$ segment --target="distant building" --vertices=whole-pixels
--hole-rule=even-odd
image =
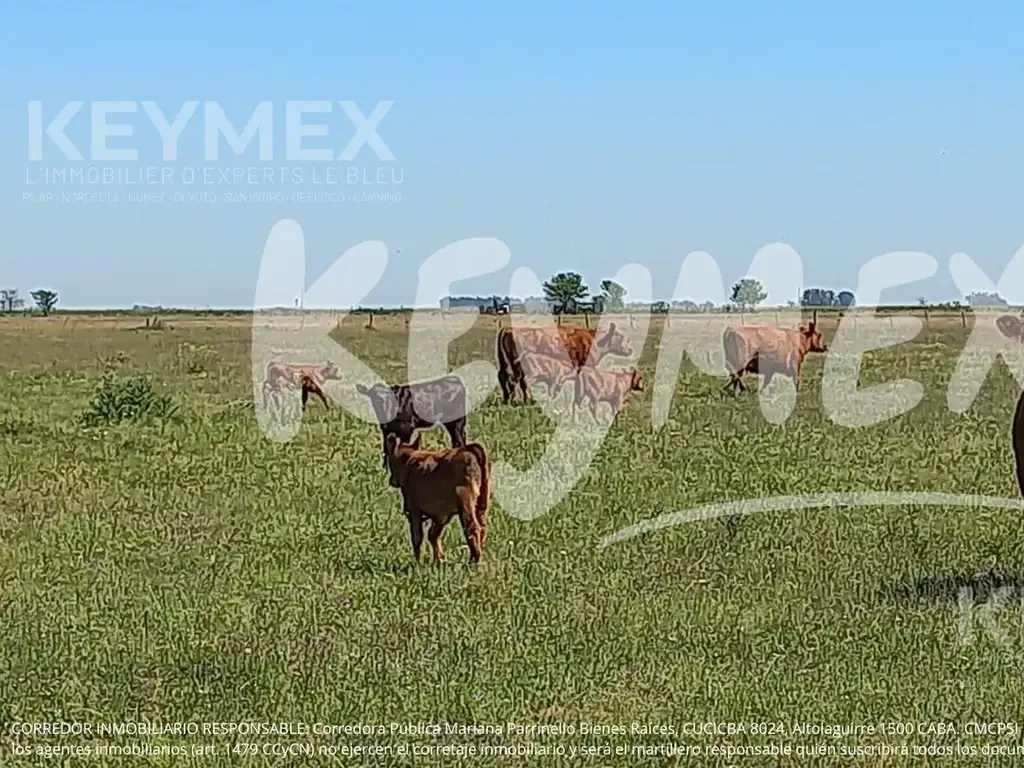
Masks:
[[[491,313],[502,314],[509,311],[510,301],[509,297],[489,296],[485,297],[475,296],[450,296],[440,299],[440,306],[443,311],[464,308],[475,308],[484,313]]]

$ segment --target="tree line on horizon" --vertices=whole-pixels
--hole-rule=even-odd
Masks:
[[[574,272],[560,272],[543,283],[544,299],[555,314],[576,314],[584,312],[620,311],[625,308],[650,306],[653,312],[666,312],[675,309],[685,312],[704,312],[716,310],[719,306],[709,301],[699,303],[688,300],[646,302],[627,302],[625,288],[612,280],[601,280],[598,294],[593,297],[581,274]],[[804,289],[798,300],[786,301],[786,307],[829,308],[846,309],[856,306],[856,297],[852,291],[816,287]],[[729,300],[722,308],[729,310],[749,311],[757,308],[767,297],[762,283],[754,277],[744,277],[732,285]],[[977,291],[966,296],[964,303],[957,301],[933,303],[919,297],[919,305],[955,309],[965,305],[971,307],[1005,307],[1009,304],[997,293]],[[506,297],[479,297],[459,296],[448,298],[450,305],[477,306],[495,311],[509,311],[513,305],[526,303]]]
[[[559,272],[542,284],[544,297],[531,297],[521,301],[510,297],[450,296],[441,300],[441,306],[475,306],[490,312],[510,311],[517,306],[528,306],[533,302],[546,303],[554,314],[568,314],[614,312],[632,308],[649,308],[656,313],[666,313],[672,310],[687,312],[708,312],[721,308],[710,301],[699,303],[689,300],[631,302],[626,300],[627,290],[615,281],[607,279],[601,281],[598,294],[594,296],[578,272]],[[845,309],[856,306],[856,297],[851,291],[822,288],[806,288],[797,301],[787,300],[786,307],[831,308]],[[754,277],[744,277],[732,285],[729,301],[722,308],[728,310],[750,311],[756,309],[768,297],[761,282]],[[965,297],[965,301],[931,302],[919,296],[918,305],[954,309],[965,307],[978,308],[1009,307],[1008,302],[997,292],[974,291]],[[41,288],[29,293],[35,305],[31,311],[47,316],[55,310],[59,297],[57,291]],[[0,312],[8,314],[25,310],[25,301],[16,288],[0,289]],[[168,308],[143,306],[136,303],[131,311],[178,311]],[[352,310],[359,312],[373,311],[371,307],[359,307]],[[377,311],[386,312],[388,308],[380,307]]]

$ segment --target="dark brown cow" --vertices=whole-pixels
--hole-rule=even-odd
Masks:
[[[318,396],[326,409],[329,405],[322,389],[328,379],[337,380],[341,378],[341,372],[337,365],[331,362],[319,365],[290,364],[270,362],[268,366],[263,391],[264,408],[268,407],[269,394],[280,394],[283,389],[301,388],[301,398],[302,410],[306,409],[310,393]]]
[[[1002,315],[996,321],[996,325],[1001,334],[1007,338],[1021,342],[1024,342],[1024,323],[1020,318],[1010,315]]]
[[[387,437],[395,434],[408,444],[416,430],[443,425],[449,434],[454,448],[467,444],[467,413],[468,399],[464,384],[458,376],[448,375],[437,379],[398,385],[377,384],[369,388],[362,385],[356,385],[357,392],[369,398],[382,432],[382,465],[387,468]]]
[[[1017,402],[1011,425],[1011,440],[1015,460],[1017,481],[1020,492],[1024,497],[1024,393],[1022,393]],[[1001,334],[1009,339],[1024,343],[1024,323],[1020,318],[1010,315],[1002,315],[996,321],[996,325]]]
[[[441,563],[444,557],[441,539],[444,528],[454,516],[459,518],[469,552],[470,564],[480,562],[486,537],[487,516],[490,500],[490,460],[482,444],[474,443],[440,451],[422,450],[418,439],[409,445],[392,433],[385,440],[386,460],[390,475],[389,485],[401,489],[404,513],[408,520],[414,557],[419,562],[425,521],[430,521],[427,537],[431,546],[435,563]]]
[[[723,341],[727,370],[730,376],[725,388],[733,387],[734,392],[747,390],[741,379],[745,373],[763,374],[765,378],[762,390],[768,387],[774,375],[784,375],[793,378],[797,391],[800,387],[801,371],[804,359],[809,352],[827,352],[827,347],[815,323],[811,322],[806,329],[802,327],[798,330],[786,330],[771,326],[745,326],[726,329],[723,334]]]
[[[597,330],[567,326],[560,326],[553,330],[545,328],[500,328],[496,339],[498,370],[498,377],[504,403],[509,405],[518,384],[524,402],[530,401],[530,397],[526,380],[520,361],[521,354],[529,353],[542,354],[560,360],[566,360],[578,370],[589,363],[594,366],[606,355],[629,356],[633,352],[628,340],[617,328],[615,323],[610,323],[607,331],[598,337]]]
[[[581,407],[586,399],[590,399],[590,411],[596,417],[599,403],[605,402],[611,405],[613,418],[622,408],[631,391],[644,391],[644,382],[641,373],[635,368],[625,371],[602,371],[589,366],[580,371],[576,379],[574,407]]]
[[[537,353],[527,352],[520,356],[519,361],[522,371],[530,386],[540,382],[546,384],[552,397],[556,396],[563,386],[575,379],[577,372],[576,368],[556,358]]]

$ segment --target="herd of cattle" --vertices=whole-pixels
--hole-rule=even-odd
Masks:
[[[403,511],[408,520],[414,557],[419,560],[425,524],[435,563],[443,560],[441,536],[446,524],[458,516],[473,563],[479,562],[486,537],[487,515],[490,503],[490,458],[483,444],[467,442],[467,390],[459,376],[449,375],[433,380],[393,385],[357,386],[357,391],[370,400],[382,432],[382,465],[389,475],[389,485],[401,491]],[[571,382],[574,410],[590,401],[590,411],[596,416],[599,402],[611,404],[613,419],[632,391],[643,391],[643,375],[634,367],[624,371],[597,370],[597,365],[606,355],[629,356],[634,352],[626,336],[612,322],[606,331],[574,327],[498,329],[496,344],[499,383],[503,404],[512,405],[517,388],[524,403],[531,402],[530,385],[545,383],[552,398]],[[763,390],[776,375],[789,376],[799,391],[802,365],[808,353],[828,351],[821,334],[814,322],[795,331],[769,326],[728,327],[722,337],[729,382],[735,393],[747,390],[741,378],[748,373],[764,376]],[[311,394],[319,397],[325,408],[330,407],[322,389],[327,380],[342,378],[339,368],[331,362],[319,365],[269,364],[263,391],[265,408],[271,397],[287,390],[300,390],[303,411]],[[1024,393],[1015,411],[1012,432],[1018,482],[1024,495]],[[417,430],[442,425],[448,431],[453,448],[427,451],[413,435]],[[1007,314],[996,322],[1001,334],[1024,343],[1024,322]]]
[[[486,537],[487,515],[490,503],[490,459],[484,445],[467,441],[467,392],[459,376],[449,375],[436,379],[405,384],[356,385],[357,392],[370,400],[382,433],[382,465],[389,474],[389,485],[402,491],[403,511],[408,520],[414,557],[419,560],[425,524],[435,563],[443,560],[441,536],[446,524],[458,516],[473,563],[479,562]],[[543,382],[553,398],[567,385],[573,384],[573,409],[589,404],[595,418],[600,403],[609,403],[613,417],[622,409],[631,392],[644,390],[643,375],[634,367],[624,371],[599,370],[597,366],[606,355],[626,357],[634,354],[629,340],[612,322],[605,331],[575,327],[499,329],[496,341],[498,378],[503,404],[512,405],[518,389],[523,403],[532,402],[530,386]],[[799,384],[801,366],[808,351],[826,351],[819,331],[812,322],[808,328],[791,332],[771,327],[749,326],[727,329],[723,338],[730,384],[744,390],[741,377],[746,373],[764,374],[766,386],[774,375],[789,375]],[[327,380],[342,378],[336,364],[299,365],[274,362],[268,366],[263,389],[264,406],[285,390],[299,390],[304,411],[312,394],[329,407],[323,388]],[[448,431],[453,448],[438,451],[422,449],[415,431],[439,425]]]

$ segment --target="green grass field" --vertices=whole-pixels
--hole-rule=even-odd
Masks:
[[[684,363],[667,426],[651,428],[650,388],[628,402],[585,477],[557,509],[524,523],[493,507],[483,565],[470,570],[457,521],[446,532],[447,564],[414,567],[400,501],[379,465],[379,429],[313,400],[297,439],[287,445],[267,441],[252,417],[248,326],[244,319],[174,318],[163,331],[137,330],[138,320],[93,318],[1,319],[0,478],[2,509],[0,706],[5,723],[55,721],[410,723],[669,725],[709,721],[782,724],[782,734],[717,736],[215,736],[109,737],[91,743],[214,744],[216,755],[152,758],[150,765],[286,764],[284,759],[247,755],[245,744],[504,744],[533,741],[550,745],[759,744],[1018,744],[1022,738],[923,735],[834,738],[791,734],[794,722],[846,725],[942,721],[1023,722],[1024,614],[1013,605],[997,616],[1012,645],[1002,649],[980,633],[972,646],[960,641],[956,591],[966,585],[982,600],[997,581],[1024,577],[1020,512],[1011,510],[929,507],[780,512],[745,517],[735,531],[721,519],[683,525],[599,549],[601,537],[656,514],[722,501],[787,494],[875,490],[942,491],[1018,498],[1008,432],[1018,388],[1005,365],[997,363],[968,414],[950,413],[945,389],[969,331],[958,316],[933,320],[914,342],[868,356],[861,385],[910,375],[925,384],[925,398],[911,413],[872,428],[847,430],[830,423],[820,402],[822,356],[809,357],[795,412],[782,428],[766,423],[755,395],[722,395],[723,382]],[[146,375],[179,406],[177,420],[88,428],[80,424],[108,359],[120,354],[119,376]],[[485,443],[493,458],[524,466],[536,460],[552,427],[536,407],[501,408],[496,394],[469,418],[469,438]],[[355,319],[338,334],[346,346],[390,380],[405,381],[405,329]],[[472,758],[470,764],[808,764],[808,758],[647,758]],[[453,344],[452,364],[494,359],[493,319]],[[653,380],[660,320],[655,322],[640,365]],[[409,757],[361,757],[342,760],[345,765],[409,765]],[[13,756],[9,732],[2,764],[35,764],[36,757]],[[867,757],[860,764],[919,764],[923,759]],[[448,437],[440,428],[422,434],[427,446],[444,447]],[[89,744],[86,740],[37,737],[20,744]],[[90,765],[119,764],[120,758],[93,756]],[[319,756],[295,764],[328,764]]]

